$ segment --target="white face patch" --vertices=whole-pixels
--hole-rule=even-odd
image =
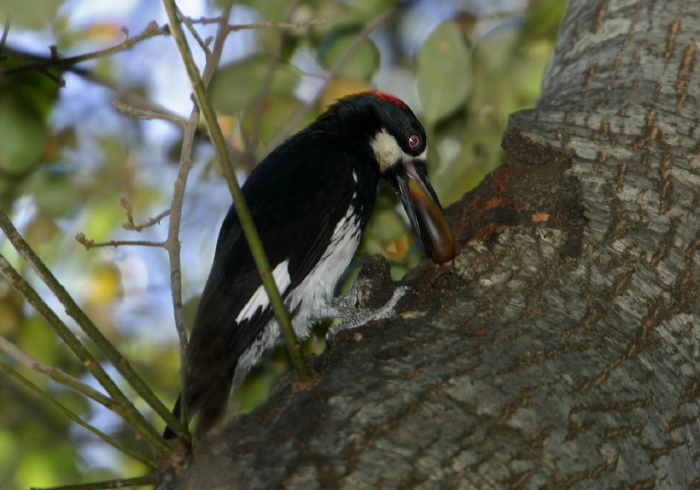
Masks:
[[[403,151],[397,142],[395,138],[384,129],[380,130],[371,141],[371,146],[379,163],[380,173],[382,173],[398,161],[407,161],[416,159],[421,160],[425,160],[428,153],[428,149],[427,145],[422,153],[416,157],[411,156]]]
[[[261,284],[250,298],[237,317],[235,322],[239,323],[253,316],[259,308],[263,308],[270,303],[267,293]],[[287,259],[276,266],[272,273],[272,275],[279,290],[282,295],[291,283],[291,281],[288,270],[288,266],[289,260]]]
[[[383,172],[390,167],[396,162],[407,156],[399,146],[395,138],[386,131],[383,129],[377,133],[371,141],[371,146],[379,163],[380,172]]]

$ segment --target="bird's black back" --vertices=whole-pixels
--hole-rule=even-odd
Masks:
[[[319,261],[331,238],[335,224],[344,216],[353,201],[357,207],[363,229],[371,214],[378,181],[378,170],[370,156],[358,154],[355,147],[345,148],[341,138],[318,138],[317,130],[312,127],[294,136],[259,164],[246,181],[242,189],[272,269],[285,260],[289,260],[288,269],[291,285],[281,292],[284,298],[300,283]],[[236,208],[232,205],[222,225],[210,274],[202,295],[189,344],[188,398],[192,413],[202,406],[225,406],[225,402],[203,403],[210,397],[226,399],[229,395],[237,360],[256,339],[274,316],[270,307],[261,308],[247,321],[237,325],[230,312],[239,312],[262,283],[240,224]],[[201,415],[217,419],[220,413]],[[354,182],[353,171],[359,181]]]
[[[304,297],[295,290],[336,243],[331,243],[335,228],[352,214],[350,231],[358,239],[346,245],[351,256],[373,210],[379,175],[378,160],[369,143],[379,131],[388,129],[397,134],[403,134],[415,127],[423,131],[412,112],[399,100],[383,94],[368,93],[344,99],[333,106],[307,128],[289,139],[264,159],[249,176],[242,189],[272,270],[287,261],[289,284],[280,292],[285,299]],[[191,415],[200,410],[199,431],[220,418],[226,405],[234,375],[240,378],[237,368],[247,370],[249,366],[238,366],[241,356],[254,360],[260,352],[251,356],[245,353],[252,348],[265,349],[273,314],[268,301],[239,322],[236,318],[262,284],[242,229],[236,208],[232,205],[222,225],[210,274],[201,297],[188,348],[188,399]],[[337,277],[333,277],[327,293],[330,297]],[[179,399],[173,412],[179,417]],[[174,437],[173,432],[166,428],[166,437]],[[303,309],[304,304],[296,304],[296,310]],[[202,420],[210,421],[202,428]]]

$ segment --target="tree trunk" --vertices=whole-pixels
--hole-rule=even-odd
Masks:
[[[698,286],[700,282],[700,218],[699,70],[695,38],[700,39],[700,3],[691,1],[655,0],[571,0],[536,108],[513,115],[503,143],[509,160],[447,211],[461,249],[452,266],[438,267],[425,262],[403,280],[419,290],[401,301],[399,317],[338,335],[334,346],[317,359],[314,367],[324,379],[311,390],[295,392],[285,382],[266,404],[252,414],[235,419],[218,434],[200,444],[193,463],[173,483],[179,488],[350,488],[700,488],[700,333]]]

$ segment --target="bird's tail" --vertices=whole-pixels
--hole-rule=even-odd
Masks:
[[[166,426],[163,434],[163,438],[167,440],[177,438],[177,434],[169,427],[171,426]],[[179,419],[181,410],[181,396],[178,396],[177,400],[172,411],[173,415]]]
[[[198,389],[200,385],[191,386],[192,390],[188,392],[188,405],[189,411],[188,415],[189,421],[196,413],[200,413],[195,433],[195,437],[199,438],[220,422],[224,415],[228,399],[232,384],[232,376],[221,376],[212,383],[207,386],[208,391],[205,396],[202,396],[202,391]],[[172,411],[173,415],[179,419],[181,418],[181,413],[182,395],[179,395]],[[168,426],[164,429],[163,438],[167,440],[177,438],[177,434]],[[243,375],[238,382],[242,381]]]

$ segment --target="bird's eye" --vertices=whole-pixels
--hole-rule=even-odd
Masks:
[[[411,149],[415,149],[419,147],[421,140],[419,136],[417,135],[411,135],[408,139],[409,146]]]

